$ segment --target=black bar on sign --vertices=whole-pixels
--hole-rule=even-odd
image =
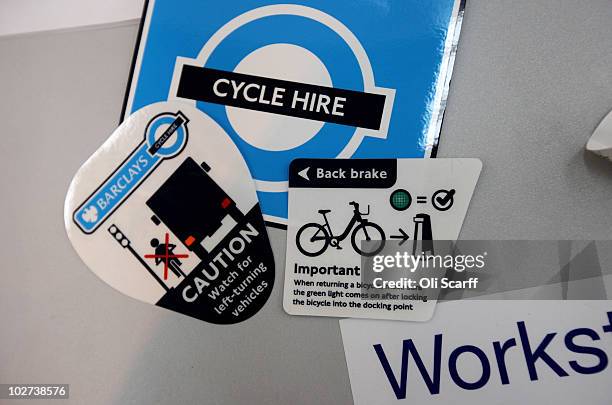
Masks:
[[[300,158],[292,161],[289,170],[289,187],[294,188],[392,188],[397,181],[397,159],[310,159]]]
[[[182,70],[177,97],[278,114],[375,130],[380,129],[386,96],[379,94],[368,93],[250,75],[195,66],[185,65]]]

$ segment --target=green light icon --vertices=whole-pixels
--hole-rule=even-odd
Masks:
[[[390,204],[394,209],[399,211],[403,211],[409,208],[412,202],[412,198],[410,194],[407,190],[402,189],[398,189],[393,191],[390,197]]]

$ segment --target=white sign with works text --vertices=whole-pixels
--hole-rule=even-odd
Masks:
[[[461,301],[445,303],[438,306],[435,317],[428,323],[380,321],[347,319],[340,321],[342,335],[354,401],[357,404],[507,404],[610,404],[612,374],[608,359],[612,354],[612,301]]]

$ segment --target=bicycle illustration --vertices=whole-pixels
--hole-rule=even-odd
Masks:
[[[341,235],[334,235],[328,220],[327,215],[332,210],[319,210],[318,212],[323,216],[324,224],[314,223],[307,223],[298,230],[296,237],[296,244],[299,251],[303,254],[310,257],[315,257],[321,255],[330,245],[338,249],[342,249],[340,243],[350,235],[352,248],[359,254],[363,256],[373,256],[380,252],[384,247],[385,235],[383,229],[378,225],[363,218],[371,213],[369,204],[367,213],[361,213],[357,202],[352,201],[348,204],[353,206],[353,215],[346,227],[344,231]],[[362,240],[371,241],[378,241],[378,243],[368,244],[365,246],[361,246]]]

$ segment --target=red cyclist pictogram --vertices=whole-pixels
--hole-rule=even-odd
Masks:
[[[164,261],[164,280],[167,280],[168,276],[168,268],[178,277],[185,276],[180,267],[181,263],[180,258],[189,258],[188,254],[174,254],[173,250],[176,248],[176,245],[170,244],[169,237],[169,233],[165,233],[165,243],[159,245],[159,241],[156,239],[151,239],[151,246],[155,248],[155,253],[143,256],[148,259],[155,259],[155,263],[156,265]]]

